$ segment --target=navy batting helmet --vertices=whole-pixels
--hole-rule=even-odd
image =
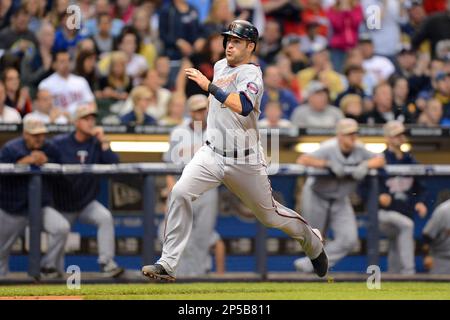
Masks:
[[[229,25],[228,30],[221,33],[224,37],[223,42],[223,47],[226,48],[226,44],[229,36],[233,36],[238,38],[247,40],[255,43],[255,49],[259,38],[259,34],[257,29],[254,25],[247,21],[243,20],[235,20]]]

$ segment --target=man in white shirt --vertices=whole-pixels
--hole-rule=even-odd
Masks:
[[[21,117],[19,113],[16,109],[9,107],[4,104],[6,96],[4,83],[0,80],[0,123],[21,123],[22,121]]]
[[[61,52],[56,52],[54,56],[53,67],[55,71],[52,75],[43,80],[38,86],[39,90],[46,90],[50,92],[53,98],[53,103],[55,107],[59,108],[62,112],[66,112],[70,114],[74,114],[78,105],[85,103],[95,102],[95,99],[87,81],[82,77],[70,73],[70,56],[68,52],[60,51]]]
[[[59,109],[54,107],[52,101],[52,97],[51,93],[47,90],[40,89],[37,94],[32,114],[34,118],[41,120],[44,124],[68,124],[70,116],[68,113],[64,113]]]
[[[374,44],[370,35],[368,34],[361,34],[359,40],[359,47],[363,56],[363,67],[366,73],[372,74],[376,80],[377,84],[388,79],[395,71],[395,68],[392,62],[387,58],[383,56],[377,55],[374,52]]]

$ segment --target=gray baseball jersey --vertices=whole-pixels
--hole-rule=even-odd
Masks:
[[[213,83],[228,93],[237,92],[243,92],[253,105],[254,110],[247,116],[243,116],[229,109],[216,99],[210,95],[210,100],[207,123],[207,139],[217,148],[224,151],[235,150],[242,150],[252,148],[259,147],[259,134],[257,126],[257,122],[260,114],[260,103],[264,89],[263,88],[262,73],[260,68],[253,64],[246,64],[235,67],[228,66],[226,59],[222,59],[215,64],[214,69],[214,76]]]
[[[250,208],[257,218],[266,226],[280,229],[299,242],[308,257],[315,259],[322,252],[323,248],[320,235],[308,225],[301,215],[277,202],[273,197],[258,132],[257,123],[260,112],[260,104],[263,92],[262,72],[259,67],[251,64],[230,67],[225,59],[217,62],[214,68],[214,84],[229,93],[243,92],[253,105],[253,109],[248,116],[243,116],[234,112],[211,96],[207,121],[207,139],[213,145],[203,145],[184,169],[181,177],[173,188],[169,199],[166,229],[161,259],[157,260],[171,276],[175,276],[183,252],[187,244],[192,231],[193,211],[193,205],[198,197],[223,183],[227,188],[241,199],[246,206]],[[215,149],[226,151],[237,151],[237,157],[225,156]],[[254,151],[248,155],[239,152],[250,148]]]
[[[433,256],[443,257],[450,258],[450,200],[447,200],[438,206],[433,213],[431,217],[423,229],[423,233],[426,234],[434,240],[431,244],[431,249]]]
[[[321,159],[340,163],[345,166],[355,166],[359,164],[363,161],[368,160],[376,155],[366,149],[362,143],[357,142],[352,152],[346,156],[342,154],[338,144],[337,138],[332,138],[322,143],[319,149],[312,153],[311,156]],[[357,183],[355,180],[350,177],[346,178],[338,179],[334,177],[308,177],[308,179],[312,189],[320,195],[327,199],[339,199],[348,195],[355,190]]]

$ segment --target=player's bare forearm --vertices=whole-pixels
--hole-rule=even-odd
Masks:
[[[386,163],[384,157],[378,156],[373,158],[372,158],[368,160],[367,165],[369,169],[377,169],[383,167]]]
[[[240,95],[237,93],[231,93],[227,98],[225,101],[224,105],[233,111],[239,114],[242,114],[242,106],[240,98]]]
[[[298,158],[297,163],[301,164],[301,165],[313,167],[318,168],[323,168],[327,167],[327,161],[323,159],[316,158],[306,154],[302,155]]]

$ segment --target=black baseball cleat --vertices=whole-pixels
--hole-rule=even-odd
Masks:
[[[175,281],[175,277],[169,275],[162,265],[158,264],[153,264],[155,265],[148,265],[143,267],[142,270],[143,275],[151,279],[162,280],[170,282],[174,282]]]
[[[314,259],[311,260],[311,262],[314,268],[314,272],[320,277],[324,277],[327,274],[328,270],[328,258],[324,250],[322,250],[322,251],[318,257]]]

